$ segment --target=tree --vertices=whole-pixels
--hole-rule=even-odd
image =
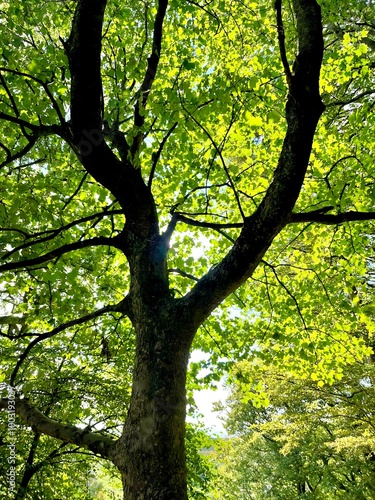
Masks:
[[[251,364],[247,362],[240,362],[236,368],[237,377],[233,378],[227,422],[230,435],[236,437],[219,444],[216,460],[220,465],[217,488],[220,498],[254,498],[258,500],[264,498],[291,499],[303,496],[319,499],[343,498],[348,499],[370,498],[374,496],[374,429],[373,378],[374,366],[369,358],[366,362],[359,362],[344,371],[342,378],[329,385],[322,385],[315,381],[299,379],[284,370],[268,367],[263,363]]]
[[[358,314],[352,295],[359,289],[373,220],[372,117],[373,20],[369,2],[354,1],[344,6],[334,1],[294,0],[288,8],[280,2],[183,2],[163,0],[151,2],[80,0],[41,3],[38,9],[32,1],[1,2],[2,60],[0,75],[2,200],[0,204],[3,314],[3,381],[16,390],[16,416],[37,435],[46,435],[111,461],[121,473],[125,498],[187,499],[184,441],[188,358],[192,346],[211,352],[214,367],[223,365],[223,358],[240,357],[273,346],[275,355],[297,368],[301,351],[308,362],[317,353],[322,353],[321,377],[326,377],[333,365],[367,353],[363,345],[347,335]],[[326,320],[330,310],[341,317],[333,332]],[[206,246],[206,255],[199,256],[194,247]],[[5,396],[0,407],[6,408],[10,401]],[[318,297],[311,293],[311,285],[320,291]],[[317,315],[324,305],[328,314]],[[336,346],[346,343],[344,353]]]

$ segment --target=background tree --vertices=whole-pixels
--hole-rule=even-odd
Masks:
[[[215,458],[219,465],[216,494],[212,498],[261,499],[265,498],[290,499],[302,497],[321,499],[360,499],[373,498],[375,489],[374,476],[374,459],[375,441],[374,428],[373,377],[374,367],[370,358],[365,362],[359,362],[343,371],[339,379],[328,386],[316,381],[299,379],[284,370],[267,367],[262,363],[252,364],[242,361],[236,368],[237,377],[232,386],[232,393],[228,403],[229,408],[227,422],[229,434],[234,437],[218,444],[218,454]]]
[[[367,353],[364,341],[349,335],[361,312],[353,297],[360,289],[372,235],[371,227],[374,181],[372,156],[373,58],[374,23],[370,3],[361,0],[343,3],[332,1],[294,0],[289,7],[277,2],[148,2],[80,0],[53,2],[1,2],[2,65],[0,69],[0,104],[2,195],[0,204],[3,317],[2,333],[3,381],[17,390],[16,415],[37,435],[46,435],[110,460],[121,472],[125,498],[187,498],[184,444],[187,366],[191,347],[211,352],[212,377],[218,378],[225,363],[255,353],[295,370],[308,370],[312,360],[320,359],[320,379],[333,378],[339,367]]]

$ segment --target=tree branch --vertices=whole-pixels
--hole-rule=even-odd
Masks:
[[[99,129],[102,118],[102,88],[100,67],[101,61],[102,29],[107,0],[78,0],[73,20],[71,32],[66,44],[66,48],[71,74],[71,120],[75,139],[81,140],[81,135],[84,128],[88,131]]]
[[[285,44],[285,36],[283,23],[282,16],[282,0],[276,0],[274,5],[276,12],[277,27],[279,46],[280,55],[288,85],[289,87],[291,82],[292,76],[287,58]]]
[[[29,136],[28,139],[29,142],[26,146],[16,153],[12,155],[9,150],[7,151],[6,152],[7,148],[3,145],[1,145],[7,154],[7,158],[0,164],[0,169],[16,160],[24,157],[33,147],[36,143],[39,136],[34,134],[33,136]]]
[[[24,261],[11,262],[0,266],[0,273],[7,271],[32,267],[52,260],[58,258],[67,253],[89,247],[106,245],[107,246],[112,246],[117,247],[116,242],[118,240],[115,236],[114,238],[100,237],[95,237],[93,238],[64,245],[49,252],[43,255],[33,258],[22,260]]]
[[[76,7],[69,38],[65,45],[71,74],[71,131],[70,144],[84,167],[96,181],[109,190],[125,211],[128,234],[136,234],[149,239],[157,229],[157,225],[155,205],[150,192],[144,182],[139,169],[134,168],[129,158],[120,160],[105,142],[104,137],[105,130],[102,121],[103,116],[101,72],[101,59],[102,31],[106,0],[78,0]]]
[[[96,213],[91,215],[71,222],[59,228],[55,229],[46,230],[38,233],[32,234],[27,234],[20,230],[15,228],[0,228],[0,232],[3,231],[15,231],[20,233],[24,235],[26,239],[40,238],[32,241],[26,242],[14,248],[2,256],[2,260],[6,260],[8,258],[13,254],[19,251],[44,242],[49,241],[53,239],[63,232],[75,226],[95,219],[99,219],[108,216],[123,214],[123,210],[116,210],[108,211],[104,210],[106,211]],[[46,236],[39,238],[45,234]]]
[[[18,117],[19,113],[13,98],[9,90],[4,81],[3,85],[9,95],[16,117],[0,111],[0,119],[16,124],[20,127],[23,135],[29,142],[19,151],[13,154],[10,151],[4,144],[0,144],[6,153],[6,158],[0,165],[0,169],[18,159],[26,155],[33,147],[39,138],[44,136],[53,135],[64,136],[64,131],[63,126],[53,125],[33,124]],[[17,71],[7,70],[21,76],[27,76],[31,78],[31,76]],[[32,133],[32,134],[27,133],[25,129],[29,129]],[[0,68],[0,71],[6,71],[6,68]],[[45,90],[49,92],[49,88],[45,85]],[[40,83],[44,83],[35,78]],[[53,100],[53,96],[49,93],[49,94]],[[61,120],[61,114],[58,114]],[[4,79],[0,74],[2,80]]]
[[[62,208],[62,211],[63,213],[66,208],[68,206],[78,193],[82,187],[88,176],[88,172],[85,172],[77,187],[74,191],[72,195],[66,200]]]
[[[198,281],[198,278],[197,278],[193,275],[182,270],[178,268],[170,268],[169,270],[168,268],[168,273],[177,274],[183,277],[187,278],[196,282]]]
[[[291,298],[295,305],[298,313],[300,317],[305,331],[307,331],[307,326],[305,321],[300,307],[298,302],[296,298],[291,292],[281,279],[280,279],[274,266],[262,259],[262,263],[267,266],[271,269],[277,281],[285,291],[290,298]]]
[[[131,317],[131,304],[129,296],[127,296],[121,301],[114,305],[108,305],[100,309],[89,314],[62,324],[50,331],[39,335],[31,341],[23,352],[19,357],[15,367],[10,378],[10,385],[13,386],[20,368],[30,351],[40,342],[50,338],[71,327],[80,325],[88,322],[110,312],[119,312],[130,317]]]
[[[16,413],[26,425],[31,427],[34,432],[46,435],[60,440],[66,443],[70,443],[80,447],[86,448],[95,454],[109,460],[116,444],[115,440],[107,436],[71,425],[64,424],[56,420],[50,418],[46,416],[30,404],[27,399],[16,399],[15,408]],[[0,402],[0,409],[4,410],[8,409],[8,400],[3,398]]]
[[[134,125],[139,129],[144,125],[144,115],[143,110],[145,109],[151,88],[156,75],[161,53],[162,44],[163,24],[168,5],[168,0],[159,0],[154,24],[152,48],[152,52],[147,61],[147,70],[137,96],[134,112]],[[133,158],[137,152],[142,141],[143,137],[142,131],[139,131],[132,144],[131,151]]]
[[[13,116],[6,113],[0,112],[0,119],[14,123],[18,125],[23,128],[27,128],[33,132],[36,136],[38,138],[42,136],[51,135],[61,135],[62,131],[58,125],[36,125],[26,121],[18,117]],[[27,135],[28,139],[30,137]]]
[[[234,194],[237,204],[238,208],[243,219],[245,219],[245,215],[243,211],[238,193],[235,185],[232,179],[224,158],[222,152],[223,146],[227,137],[232,126],[234,121],[233,115],[228,127],[220,146],[218,146],[209,131],[196,119],[192,113],[191,113],[182,105],[183,109],[196,124],[205,134],[208,138],[215,150],[220,159],[222,165],[230,186]]]
[[[217,223],[205,222],[192,219],[180,214],[177,212],[173,215],[175,215],[177,221],[193,226],[207,228],[217,230],[236,228],[242,228],[244,224],[243,222],[239,223]]]
[[[153,161],[148,181],[148,186],[151,190],[152,183],[156,168],[158,160],[159,160],[164,147],[168,139],[178,125],[178,122],[175,122],[162,140],[157,151],[152,155],[152,159]]]
[[[293,0],[293,7],[297,23],[298,53],[294,63],[286,109],[287,129],[282,148],[272,181],[256,211],[249,217],[245,217],[243,228],[232,248],[220,263],[206,274],[179,303],[178,314],[183,321],[195,327],[203,322],[215,307],[252,275],[275,237],[289,221],[290,215],[300,192],[308,165],[317,124],[324,109],[319,90],[320,71],[323,55],[323,43],[321,10],[316,0]]]
[[[34,81],[41,85],[49,99],[59,119],[62,126],[66,123],[61,110],[56,100],[52,94],[48,86],[48,82],[46,82],[38,78],[33,75],[16,70],[3,67],[0,67],[0,71],[10,73],[19,76],[21,76]],[[12,102],[14,110],[16,111],[16,107],[14,99],[9,90],[7,89],[8,96]],[[3,84],[4,86],[5,80]]]
[[[292,213],[289,218],[288,223],[300,223],[313,222],[322,224],[333,225],[339,224],[347,222],[360,221],[364,221],[375,220],[375,212],[361,212],[351,211],[338,214],[328,214],[324,213],[323,210],[324,209],[315,211],[303,213]],[[328,207],[327,211],[332,209],[334,207]]]
[[[360,100],[364,97],[369,96],[375,94],[375,89],[372,89],[365,91],[349,98],[345,100],[341,100],[333,101],[326,103],[326,107],[339,106],[345,106],[351,104]]]

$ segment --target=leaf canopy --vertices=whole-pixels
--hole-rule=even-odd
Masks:
[[[83,157],[104,141],[123,164],[130,162],[151,193],[159,227],[171,237],[168,250],[169,292],[177,299],[188,297],[196,282],[220,265],[273,185],[287,128],[285,104],[290,91],[284,63],[277,46],[278,30],[273,2],[228,2],[217,0],[207,3],[170,1],[164,20],[160,54],[154,37],[161,2],[109,1],[104,16],[100,56],[102,93],[100,129],[84,130],[80,146],[73,143],[73,77],[68,56],[76,1],[36,2],[25,0],[0,3],[0,152],[1,186],[0,206],[1,336],[1,381],[12,384],[26,398],[58,420],[77,425],[88,425],[117,437],[130,400],[136,333],[127,313],[124,297],[131,288],[131,268],[120,246],[124,227],[133,215],[108,186],[89,173]],[[344,365],[356,363],[372,352],[374,325],[367,285],[372,284],[375,185],[373,162],[375,32],[372,2],[321,0],[324,46],[320,83],[325,110],[316,131],[305,179],[293,212],[252,275],[202,323],[192,347],[211,354],[209,363],[192,364],[188,390],[220,380],[221,375],[239,359],[260,359],[285,368],[303,379],[333,384],[341,379]],[[299,50],[297,26],[292,6],[282,5],[286,63],[291,66]],[[157,73],[150,74],[150,57],[157,57]],[[196,376],[202,366],[210,373],[199,382]]]

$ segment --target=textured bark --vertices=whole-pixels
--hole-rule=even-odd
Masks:
[[[130,293],[132,300],[132,322],[137,334],[137,340],[130,407],[122,435],[115,448],[114,462],[122,473],[124,489],[124,498],[131,500],[139,499],[182,500],[187,498],[187,491],[184,448],[186,399],[185,390],[186,375],[190,345],[196,330],[185,326],[179,317],[175,299],[170,296],[166,263],[167,238],[156,237],[146,244],[137,245],[136,239],[130,247],[129,261],[132,278]]]
[[[185,384],[189,345],[177,341],[172,325],[156,328],[150,325],[138,337],[138,341],[131,402],[123,433],[116,447],[114,462],[122,473],[124,489],[124,498],[130,500],[150,499],[167,500],[182,500],[187,499],[186,473],[184,443],[185,431]]]

